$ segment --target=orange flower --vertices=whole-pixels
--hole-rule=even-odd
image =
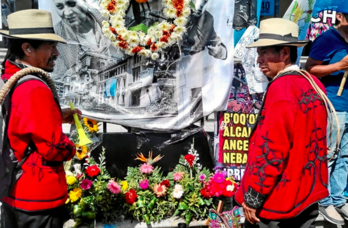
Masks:
[[[151,37],[147,42],[146,46],[150,46],[152,43]]]
[[[150,48],[151,48],[152,51],[156,51],[158,48],[155,43],[153,43]]]
[[[162,30],[162,35],[165,36],[170,36],[170,33],[168,31],[164,30]]]
[[[167,189],[165,185],[155,184],[153,188],[153,190],[157,197],[160,197],[165,195],[167,191]]]
[[[111,2],[110,2],[107,7],[107,9],[110,13],[114,13],[115,9],[115,4],[114,4]]]
[[[117,34],[117,32],[114,28],[110,26],[109,28],[110,30],[113,34]]]
[[[149,155],[147,159],[142,153],[138,154],[135,160],[139,160],[150,165],[153,164],[158,161],[162,158],[164,157],[162,155],[162,157],[159,155],[157,155],[153,160],[152,158],[153,154],[152,150],[150,153],[149,151]]]
[[[81,160],[86,157],[88,149],[87,147],[83,145],[84,146],[79,146],[77,143],[76,148],[76,156],[77,156],[79,160]]]
[[[161,43],[162,42],[168,43],[168,40],[169,36],[162,36],[160,39]]]
[[[136,2],[140,3],[144,3],[149,1],[147,0],[136,0]]]
[[[137,46],[132,49],[132,53],[134,53],[134,54],[141,51],[143,48],[138,46]]]
[[[168,31],[171,33],[173,33],[176,26],[173,24],[172,25],[172,26],[170,30]]]
[[[118,43],[118,46],[123,49],[127,49],[128,45],[129,44],[125,41],[122,41]]]
[[[118,35],[117,38],[117,40],[122,41],[124,41],[121,35]]]

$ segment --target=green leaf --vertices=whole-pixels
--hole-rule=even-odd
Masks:
[[[194,189],[189,183],[187,187],[189,188],[187,189],[190,189],[192,191],[194,191]]]
[[[191,0],[190,3],[191,4],[189,4],[192,10],[195,12],[197,11],[195,5]]]
[[[188,208],[187,204],[183,203],[185,202],[180,202],[178,208],[180,210],[187,210]]]
[[[145,33],[147,33],[147,32],[149,28],[145,25],[142,23],[140,24],[129,28],[130,31],[137,31],[135,32],[141,31]]]

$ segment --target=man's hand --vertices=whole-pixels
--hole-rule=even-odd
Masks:
[[[259,218],[256,217],[256,209],[250,207],[243,202],[242,204],[243,210],[244,215],[246,220],[248,220],[251,224],[258,223],[260,222]]]
[[[340,69],[343,70],[348,70],[348,55],[347,55],[339,62],[340,66]]]
[[[73,124],[75,123],[73,116],[73,114],[77,113],[77,114],[80,120],[81,118],[82,112],[78,109],[72,110],[69,108],[63,108],[62,111],[62,116],[63,118],[62,123],[66,123]]]

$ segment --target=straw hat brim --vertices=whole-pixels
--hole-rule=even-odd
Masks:
[[[268,46],[292,46],[301,47],[305,46],[308,42],[307,40],[301,41],[292,42],[286,41],[282,41],[271,39],[259,39],[259,40],[255,42],[250,44],[247,48],[267,47]]]
[[[9,35],[9,31],[7,30],[0,30],[0,34],[8,38],[27,39],[39,40],[50,41],[54,41],[63,43],[67,43],[66,40],[59,36],[53,33],[48,33],[30,34],[13,35]]]

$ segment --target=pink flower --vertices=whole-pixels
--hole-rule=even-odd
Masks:
[[[91,180],[85,179],[86,180],[82,180],[80,186],[83,190],[87,190],[90,189],[91,185],[92,187],[93,182]]]
[[[121,192],[121,188],[119,184],[113,180],[110,180],[108,184],[107,183],[107,188],[109,189],[111,193],[116,194],[120,193]]]
[[[154,167],[146,163],[145,163],[141,165],[140,169],[141,173],[148,174],[152,172],[154,168]]]
[[[199,179],[201,180],[199,181],[204,181],[206,177],[207,176],[203,174],[201,175],[200,175]]]
[[[173,176],[173,177],[175,181],[179,181],[183,178],[185,173],[183,172],[176,172],[178,173],[174,173]]]
[[[145,189],[147,189],[149,187],[149,183],[147,179],[145,179],[141,181],[140,184],[140,188]]]
[[[214,181],[217,183],[223,183],[225,179],[225,176],[221,173],[216,173],[213,177]]]

